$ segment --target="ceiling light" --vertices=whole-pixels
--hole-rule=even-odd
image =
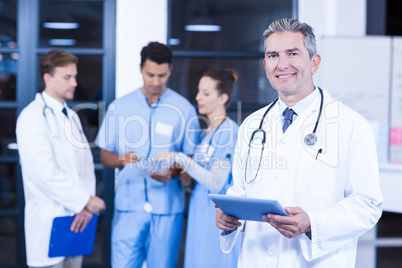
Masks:
[[[185,28],[186,31],[201,32],[217,32],[221,30],[221,26],[219,25],[198,24],[197,24],[194,24],[190,25],[186,25]]]
[[[44,28],[53,29],[75,29],[79,28],[79,23],[69,22],[44,22],[43,25]]]
[[[56,46],[74,46],[76,44],[76,40],[74,39],[51,39],[48,41],[49,45]]]
[[[171,45],[180,45],[181,42],[180,39],[176,38],[171,38],[168,40],[168,44]]]

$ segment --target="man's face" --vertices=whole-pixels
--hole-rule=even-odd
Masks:
[[[317,54],[310,59],[309,53],[304,44],[304,37],[302,33],[298,33],[286,31],[287,32],[275,33],[266,38],[264,65],[267,77],[273,88],[277,90],[279,95],[283,98],[289,97],[291,94],[298,99],[305,98],[314,88],[312,77],[317,70],[320,62],[320,56]]]
[[[158,64],[148,59],[144,63],[140,68],[144,83],[143,88],[142,87],[144,94],[148,97],[155,96],[159,96],[163,93],[166,88],[166,84],[171,74],[171,67],[168,63]]]
[[[68,100],[72,100],[74,96],[75,88],[77,85],[76,79],[77,73],[77,69],[76,64],[72,63],[62,67],[55,67],[53,75],[46,73],[43,78],[45,83],[45,90],[49,95],[63,103]]]

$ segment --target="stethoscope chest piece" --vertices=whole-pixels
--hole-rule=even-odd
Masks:
[[[151,213],[153,209],[152,205],[148,202],[145,202],[144,206],[143,207],[145,212],[150,213]]]
[[[312,146],[316,144],[317,140],[317,137],[315,133],[309,133],[311,134],[307,134],[304,139],[304,143],[308,146]]]

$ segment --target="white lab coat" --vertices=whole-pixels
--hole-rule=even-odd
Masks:
[[[23,110],[18,118],[16,130],[18,147],[22,169],[25,200],[25,231],[27,262],[28,266],[48,266],[56,264],[62,261],[64,257],[48,258],[48,252],[52,222],[55,217],[73,215],[80,212],[86,205],[91,195],[95,195],[95,179],[93,159],[86,139],[82,132],[82,126],[76,113],[68,109],[69,119],[67,119],[61,111],[63,107],[62,104],[45,93],[43,95],[47,104],[54,111],[54,117],[49,109],[46,109],[46,119],[43,113],[44,103],[38,92],[35,99]]]
[[[241,252],[239,259],[239,267],[272,267],[288,268],[306,267],[341,268],[354,267],[358,237],[375,225],[382,213],[382,195],[380,190],[375,143],[371,128],[365,119],[342,103],[331,98],[328,92],[324,91],[324,106],[317,132],[318,142],[312,147],[305,146],[303,140],[306,134],[313,132],[320,104],[320,96],[316,97],[312,104],[303,112],[283,134],[278,105],[276,103],[266,117],[263,128],[267,134],[262,166],[254,182],[248,185],[244,179],[244,166],[251,134],[259,125],[266,107],[254,113],[246,119],[240,128],[233,164],[234,185],[228,190],[227,195],[277,200],[284,206],[299,206],[308,213],[311,223],[312,241],[305,234],[289,239],[285,237],[267,223],[248,221],[230,235],[221,236],[221,249],[225,252],[229,252],[240,231],[244,231]],[[247,173],[250,179],[255,175],[260,158],[256,146],[251,148],[252,166]],[[322,153],[317,152],[322,148]]]

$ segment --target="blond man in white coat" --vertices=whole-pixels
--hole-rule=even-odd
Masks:
[[[278,267],[282,268],[313,267],[354,267],[358,238],[376,224],[382,212],[382,196],[379,185],[378,170],[374,137],[370,126],[364,118],[340,102],[331,98],[328,92],[314,86],[313,77],[319,66],[321,58],[317,53],[314,33],[310,26],[293,19],[281,19],[272,23],[264,33],[265,41],[265,52],[264,65],[267,77],[273,87],[278,93],[278,100],[250,115],[240,126],[233,164],[234,185],[228,190],[227,195],[278,200],[285,208],[290,216],[282,216],[270,214],[262,216],[262,222],[242,221],[224,214],[218,207],[216,218],[216,225],[221,231],[221,249],[225,252],[230,251],[239,234],[243,231],[242,246],[238,267]],[[260,131],[256,132],[250,144],[251,135],[262,123]],[[265,131],[265,145],[261,142]]]
[[[37,93],[35,99],[23,110],[18,118],[16,132],[22,170],[25,201],[25,232],[27,263],[28,267],[38,267],[77,268],[82,266],[82,256],[68,257],[48,257],[52,221],[55,217],[76,215],[70,228],[74,232],[83,231],[95,213],[105,209],[105,204],[103,200],[95,196],[95,179],[93,159],[87,140],[82,130],[82,126],[77,114],[66,106],[66,100],[72,100],[76,86],[77,64],[78,60],[76,56],[59,50],[52,50],[42,56],[40,65],[41,73],[45,86],[43,93]]]

